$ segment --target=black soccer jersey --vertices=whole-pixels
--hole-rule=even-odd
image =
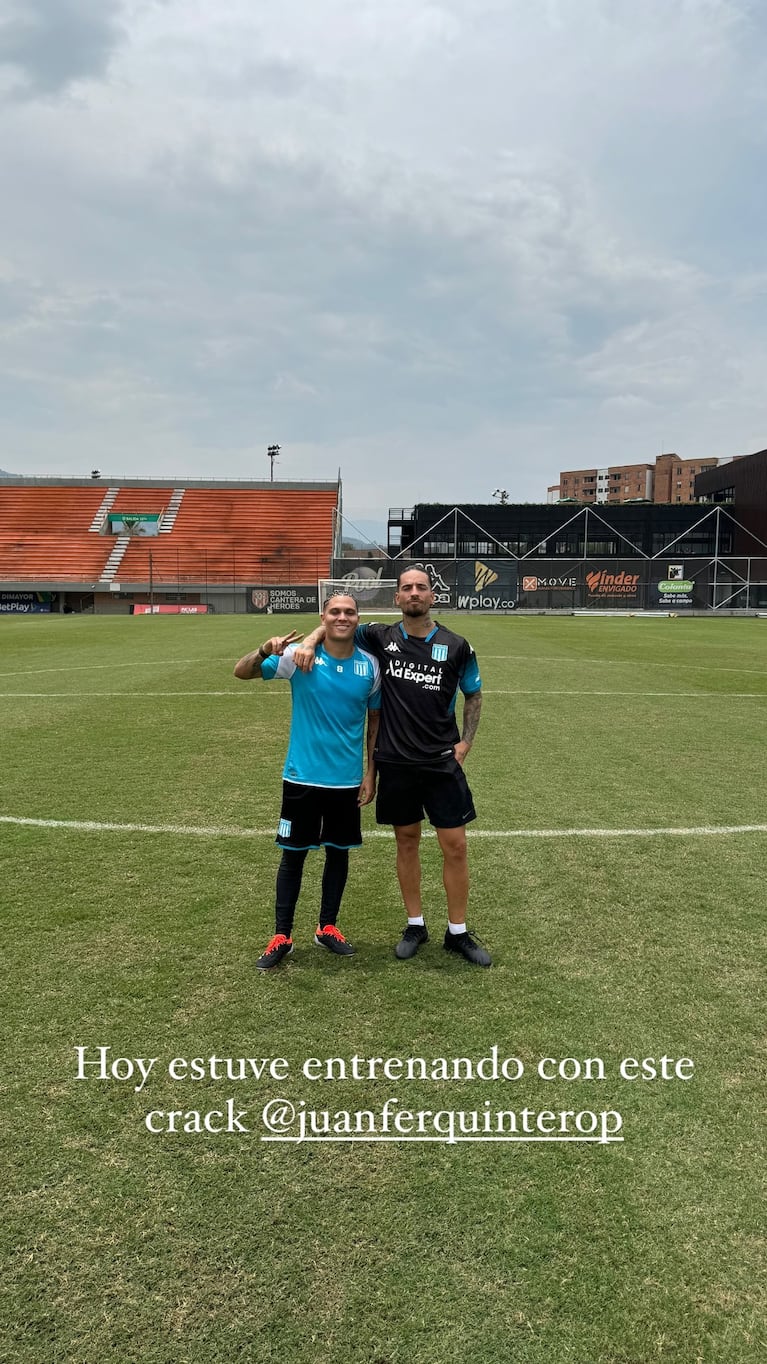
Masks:
[[[359,626],[355,633],[355,641],[380,661],[382,692],[381,718],[376,751],[377,761],[405,763],[439,763],[451,755],[460,737],[455,717],[455,705],[459,688],[467,697],[481,690],[481,680],[474,651],[466,640],[440,625],[435,625],[426,638],[409,637],[402,623],[391,625],[373,623]]]

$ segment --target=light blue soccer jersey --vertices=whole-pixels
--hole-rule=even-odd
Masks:
[[[289,745],[283,775],[286,780],[299,784],[338,788],[358,786],[363,776],[363,742],[366,711],[380,709],[380,672],[378,663],[372,655],[357,647],[349,658],[338,660],[318,646],[312,671],[304,674],[296,666],[291,647],[281,656],[270,655],[261,665],[261,676],[267,681],[275,678],[289,680],[292,693],[292,714]]]

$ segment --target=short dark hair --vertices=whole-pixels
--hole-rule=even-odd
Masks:
[[[398,573],[397,580],[397,590],[399,590],[402,576],[411,571],[418,571],[423,573],[427,578],[430,588],[433,586],[433,582],[431,572],[424,564],[419,562],[413,563],[403,564]]]
[[[339,589],[335,589],[324,600],[322,606],[323,613],[330,602],[337,597],[346,597],[351,599],[354,603],[359,615],[359,604],[353,593]]]

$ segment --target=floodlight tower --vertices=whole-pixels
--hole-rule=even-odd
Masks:
[[[279,456],[281,448],[279,444],[273,444],[268,447],[267,452],[267,457],[270,461],[270,481],[274,481],[274,475],[273,471],[274,467],[274,462]]]

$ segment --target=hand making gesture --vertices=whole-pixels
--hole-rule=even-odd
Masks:
[[[268,640],[259,648],[263,658],[272,655],[282,656],[290,643],[295,643],[303,639],[303,633],[299,633],[292,631],[284,636],[279,637],[274,637]]]
[[[283,636],[276,636],[269,639],[260,646],[240,659],[234,670],[234,675],[242,680],[250,680],[261,676],[261,664],[269,657],[273,655],[282,656],[289,645],[302,639],[303,635],[292,631]]]

